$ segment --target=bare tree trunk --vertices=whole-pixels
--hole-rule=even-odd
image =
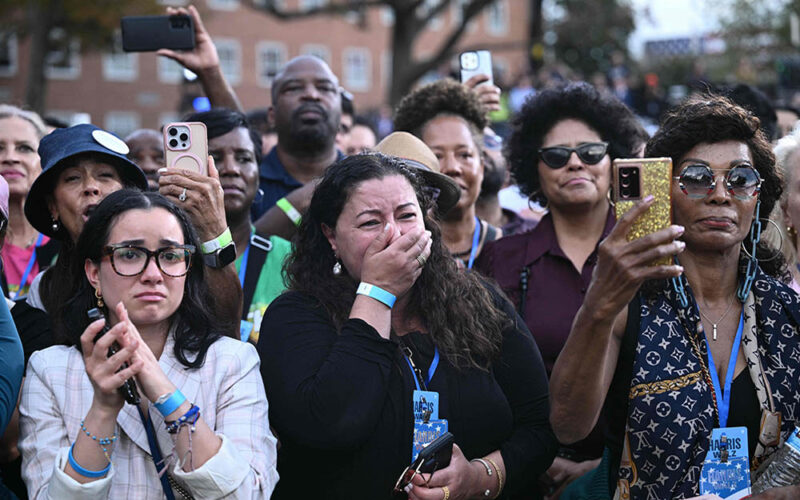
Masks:
[[[529,0],[530,13],[528,59],[531,70],[537,70],[543,65],[543,59],[535,51],[543,51],[543,14],[542,12],[543,0]]]
[[[414,39],[417,32],[412,25],[415,19],[414,15],[408,15],[396,11],[394,26],[392,32],[392,72],[389,96],[389,104],[394,108],[410,88],[416,79],[411,73],[415,66],[412,51]]]
[[[41,115],[46,111],[46,100],[47,84],[44,72],[45,61],[48,45],[48,36],[52,22],[51,9],[46,8],[45,2],[34,0],[28,2],[27,11],[31,42],[26,87],[25,102],[28,107]]]

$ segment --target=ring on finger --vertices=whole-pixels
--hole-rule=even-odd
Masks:
[[[447,486],[443,486],[441,487],[444,494],[443,500],[449,500],[450,496],[450,492],[448,487]]]
[[[421,267],[424,267],[426,262],[426,258],[423,257],[422,254],[421,254],[416,257],[416,259]]]
[[[182,192],[181,193],[178,197],[178,199],[182,202],[184,202],[187,198],[187,188],[184,187]]]

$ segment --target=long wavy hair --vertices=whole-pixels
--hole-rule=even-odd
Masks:
[[[645,153],[646,157],[670,157],[676,166],[691,149],[702,143],[710,144],[727,141],[738,141],[746,144],[753,158],[753,165],[763,179],[759,195],[761,220],[768,218],[783,192],[782,179],[775,166],[775,156],[767,139],[760,127],[760,121],[755,115],[722,95],[702,94],[691,97],[667,113],[660,127],[647,144]],[[762,239],[757,245],[757,256],[760,266],[765,273],[783,281],[788,277],[785,258],[780,251]],[[762,234],[770,224],[762,220]],[[742,253],[740,265],[746,265],[746,255]]]
[[[161,208],[169,212],[179,221],[186,244],[194,245],[199,251],[201,243],[188,217],[184,211],[156,192],[145,192],[129,189],[123,189],[110,194],[98,205],[84,226],[68,264],[73,276],[80,276],[72,286],[71,298],[59,305],[52,317],[62,319],[56,323],[56,330],[62,343],[80,349],[80,336],[90,322],[86,312],[96,306],[95,291],[86,276],[84,268],[86,259],[99,264],[102,258],[102,249],[107,245],[111,230],[122,214],[131,210]],[[213,297],[205,281],[203,260],[197,252],[192,257],[191,267],[186,276],[183,299],[172,319],[180,322],[175,332],[174,355],[186,368],[197,368],[203,364],[208,348],[220,337],[223,330],[210,312],[214,310]],[[107,305],[104,312],[107,318]]]
[[[404,177],[414,189],[422,211],[424,227],[432,233],[431,254],[421,274],[410,290],[406,314],[421,321],[435,343],[452,364],[459,368],[475,367],[486,370],[499,353],[503,329],[510,324],[510,319],[500,310],[486,284],[474,273],[460,271],[443,245],[439,228],[427,214],[433,202],[423,191],[421,179],[399,159],[376,153],[368,153],[351,156],[330,166],[314,192],[309,208],[294,239],[294,251],[288,258],[284,267],[289,288],[314,297],[326,310],[337,328],[341,328],[347,319],[352,307],[358,282],[345,271],[336,276],[332,271],[336,258],[322,230],[323,225],[333,228],[353,191],[364,181],[398,175]]]

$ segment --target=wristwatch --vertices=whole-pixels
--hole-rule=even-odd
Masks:
[[[203,258],[206,265],[216,269],[222,268],[235,261],[236,257],[236,248],[231,235],[229,227],[224,232],[216,238],[206,242],[202,243],[201,247],[203,252]]]

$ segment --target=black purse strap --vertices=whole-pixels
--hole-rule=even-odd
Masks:
[[[244,277],[243,290],[243,298],[242,319],[246,321],[260,275],[268,254],[272,249],[272,244],[269,240],[255,234],[252,234],[250,241],[250,246],[248,259]]]

